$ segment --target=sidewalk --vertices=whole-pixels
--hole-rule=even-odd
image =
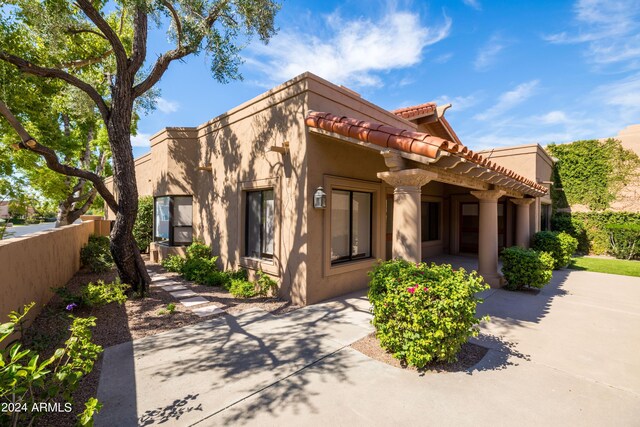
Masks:
[[[98,397],[105,405],[97,419],[96,426],[172,425],[341,426],[435,425],[440,426],[638,425],[640,410],[640,278],[567,270],[554,272],[554,280],[541,293],[490,290],[478,314],[491,314],[491,323],[484,325],[477,342],[491,349],[482,361],[465,372],[425,374],[395,368],[373,360],[347,346],[370,332],[368,302],[362,294],[304,308],[278,317],[259,311],[224,317],[106,349]]]
[[[324,303],[310,306],[279,316],[274,316],[263,311],[250,311],[237,316],[228,315],[194,325],[105,349],[98,396],[104,407],[96,419],[96,426],[128,426],[160,424],[185,426],[206,418],[334,353],[371,332],[369,303],[361,293]],[[289,389],[287,398],[293,398]]]

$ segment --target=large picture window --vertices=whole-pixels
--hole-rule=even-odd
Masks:
[[[372,193],[343,190],[333,190],[331,194],[331,263],[334,264],[347,261],[369,258],[372,256]]]
[[[172,246],[190,245],[193,240],[193,234],[192,219],[193,215],[192,200],[192,196],[163,196],[155,198],[154,209],[154,241],[165,242]]]
[[[440,202],[435,202],[423,201],[421,204],[421,241],[424,242],[440,240]]]
[[[251,191],[246,192],[245,233],[245,256],[253,258],[273,259],[274,249],[274,216],[275,212],[274,191],[270,188],[269,190]]]

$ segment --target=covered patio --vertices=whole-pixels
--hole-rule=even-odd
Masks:
[[[412,131],[346,117],[339,117],[326,112],[310,112],[305,120],[310,132],[326,137],[323,141],[338,141],[377,151],[383,157],[387,170],[378,172],[377,177],[384,182],[388,193],[386,214],[387,230],[387,258],[402,258],[413,262],[430,261],[443,257],[445,262],[451,263],[452,257],[469,252],[477,254],[477,262],[472,269],[477,270],[492,287],[500,287],[504,284],[499,269],[499,252],[502,247],[515,245],[527,247],[532,233],[538,230],[537,221],[532,220],[531,212],[538,212],[541,197],[547,193],[547,188],[470,150],[461,143],[437,108],[428,108],[430,104],[413,107],[415,115],[409,109],[397,110],[396,114],[413,122],[419,131]],[[440,134],[449,138],[435,137],[429,125],[437,122],[442,128]],[[470,265],[471,258],[459,257],[460,265]],[[423,122],[423,118],[439,115],[435,121]]]

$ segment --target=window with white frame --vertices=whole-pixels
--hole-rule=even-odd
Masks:
[[[368,258],[372,257],[372,207],[373,197],[372,193],[356,191],[334,189],[331,194],[331,263],[335,264],[355,260]]]
[[[192,196],[163,196],[155,198],[154,205],[154,241],[165,242],[172,246],[190,245],[193,240],[193,229],[192,225],[193,209],[192,205],[193,201]]]
[[[245,192],[245,256],[247,257],[273,260],[274,248],[274,220],[275,210],[274,193],[273,189],[264,189],[266,190],[248,191]]]

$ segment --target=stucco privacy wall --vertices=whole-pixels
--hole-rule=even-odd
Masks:
[[[88,241],[89,236],[94,233],[95,227],[93,220],[45,231],[28,236],[8,239],[0,241],[0,265],[3,271],[0,280],[0,322],[7,322],[7,315],[10,311],[19,309],[31,302],[35,302],[36,306],[32,310],[30,318],[34,317],[49,300],[53,294],[50,288],[62,286],[80,269],[80,250]]]

